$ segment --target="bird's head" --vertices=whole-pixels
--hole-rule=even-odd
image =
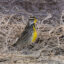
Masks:
[[[35,25],[37,21],[36,17],[30,17],[29,21],[29,25]]]

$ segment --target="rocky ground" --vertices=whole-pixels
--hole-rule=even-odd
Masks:
[[[64,64],[64,0],[0,0],[0,64]],[[36,42],[32,44],[20,51],[14,50],[13,49],[11,50],[10,51],[9,46],[13,45],[17,40],[20,36],[20,35],[23,31],[27,23],[28,19],[31,16],[35,16],[38,20],[37,25],[36,23],[37,34],[38,32],[38,37]]]

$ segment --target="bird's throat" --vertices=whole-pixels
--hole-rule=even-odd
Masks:
[[[32,42],[35,42],[37,37],[37,32],[34,26],[33,27],[33,31]]]

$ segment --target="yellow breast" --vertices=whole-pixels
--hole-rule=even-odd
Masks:
[[[32,42],[36,42],[35,41],[37,37],[37,33],[35,27],[33,25],[33,31]]]

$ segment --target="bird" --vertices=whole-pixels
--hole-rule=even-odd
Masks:
[[[15,44],[13,44],[13,48],[14,47],[18,50],[20,50],[29,45],[35,42],[37,38],[36,23],[38,21],[36,17],[30,17],[26,26],[24,30],[21,34],[21,35]]]

